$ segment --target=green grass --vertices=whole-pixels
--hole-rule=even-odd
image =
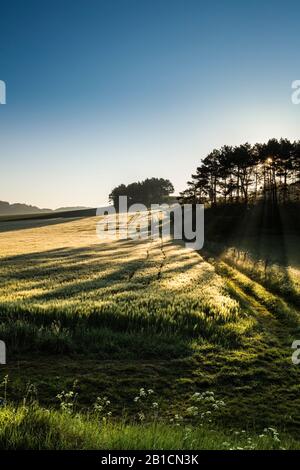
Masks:
[[[233,232],[230,237],[223,236],[223,240],[213,241],[206,238],[205,247],[205,251],[216,257],[221,259],[249,277],[254,281],[262,285],[275,295],[278,295],[299,309],[300,303],[300,272],[299,268],[300,264],[299,255],[299,231],[290,231],[285,226],[282,234],[276,234],[271,231],[261,232],[260,227],[253,229],[247,234],[247,220],[243,224],[246,233]]]
[[[271,312],[280,319],[286,320],[288,322],[292,325],[297,326],[299,319],[299,314],[296,308],[288,305],[284,300],[270,292],[264,287],[236,269],[223,262],[218,261],[215,265],[217,269],[217,271],[228,279],[231,279],[247,293],[253,297],[263,305]]]
[[[259,259],[248,252],[239,250],[233,247],[229,248],[224,248],[222,253],[221,258],[256,282],[264,286],[272,292],[275,296],[279,295],[289,302],[292,303],[299,308],[300,304],[300,272],[298,266],[280,264],[268,259]]]
[[[145,350],[151,338],[154,355],[162,354],[165,348],[167,356],[171,340],[174,348],[178,345],[178,356],[183,350],[183,342],[189,350],[192,338],[207,339],[227,346],[238,341],[238,336],[223,326],[242,320],[242,314],[236,301],[226,294],[223,282],[208,263],[199,264],[199,255],[185,252],[183,248],[169,243],[163,245],[159,242],[121,242],[99,243],[95,233],[96,221],[92,224],[84,220],[54,226],[5,234],[0,267],[0,308],[1,314],[0,333],[11,351],[26,352],[29,346],[31,351],[66,352],[99,352],[98,343],[103,341],[103,355],[110,344],[113,350],[119,341],[124,350],[126,345],[134,354],[141,343],[141,333],[145,338]],[[22,247],[18,246],[20,232],[29,238]],[[137,347],[129,348],[134,333]],[[41,251],[30,252],[30,247],[40,247]],[[77,237],[84,232],[84,243]],[[12,238],[13,248],[9,247],[8,238]],[[20,252],[15,253],[17,244]],[[141,347],[141,354],[145,356]]]
[[[7,343],[8,363],[0,372],[9,375],[8,392],[11,404],[0,412],[12,416],[13,405],[20,424],[7,418],[2,443],[3,448],[13,446],[53,448],[159,448],[222,448],[222,442],[228,442],[231,447],[245,447],[245,442],[233,436],[230,429],[243,430],[255,441],[256,448],[272,448],[275,443],[259,437],[264,427],[276,427],[285,440],[283,447],[298,448],[297,435],[300,423],[300,368],[291,363],[291,343],[299,334],[298,310],[284,299],[255,280],[222,262],[209,260],[176,244],[145,241],[135,242],[100,242],[96,236],[96,218],[39,226],[15,225],[0,234],[0,338]],[[169,420],[175,414],[184,415],[192,392],[212,390],[225,399],[226,405],[215,421],[213,429],[205,423],[203,430],[192,422],[193,445],[184,440],[186,426],[172,427]],[[142,425],[134,421],[137,411],[133,400],[134,394],[142,387],[155,389],[163,421],[148,420]],[[56,396],[62,389],[69,390],[76,378],[78,382],[77,417],[60,412]],[[102,429],[89,411],[98,395],[108,396],[112,404],[113,419]],[[40,404],[25,410],[18,405],[32,385]],[[45,423],[45,433],[34,427],[34,423]]]
[[[153,331],[147,334],[136,331],[115,331],[105,326],[99,327],[91,327],[87,321],[78,322],[75,326],[61,326],[60,321],[54,321],[49,325],[36,325],[34,321],[18,319],[10,319],[0,324],[0,336],[8,347],[11,355],[29,354],[76,354],[95,355],[100,359],[117,359],[121,357],[125,359],[134,359],[138,356],[143,359],[159,357],[174,358],[185,356],[192,352],[194,343],[192,338],[187,338],[181,335],[160,333],[155,335]]]
[[[21,450],[52,450],[75,449],[131,450],[145,449],[150,450],[193,449],[204,450],[233,449],[300,449],[300,443],[286,435],[278,435],[275,429],[264,429],[259,436],[249,432],[229,430],[225,432],[207,425],[201,426],[173,425],[160,422],[155,422],[143,424],[133,423],[128,423],[124,420],[116,422],[112,421],[104,421],[95,414],[70,414],[66,412],[45,409],[35,405],[30,406],[6,407],[0,411],[0,449]]]

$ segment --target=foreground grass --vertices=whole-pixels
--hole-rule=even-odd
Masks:
[[[107,422],[92,414],[71,414],[64,412],[44,409],[36,405],[15,408],[5,407],[0,412],[0,449],[54,450],[73,449],[133,450],[144,449],[150,450],[193,449],[201,450],[234,449],[300,449],[300,443],[284,435],[280,437],[273,428],[265,429],[259,436],[243,431],[230,431],[226,432],[206,426],[177,426],[156,422],[148,424],[129,424],[124,421],[114,422]]]

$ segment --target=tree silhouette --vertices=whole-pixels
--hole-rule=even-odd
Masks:
[[[129,205],[136,203],[143,203],[148,207],[152,204],[160,204],[169,201],[170,194],[174,192],[174,188],[172,184],[168,179],[158,178],[152,178],[139,182],[135,182],[128,185],[121,184],[112,190],[109,196],[109,201],[112,202],[115,207],[118,208],[119,200],[119,196],[127,196]]]
[[[300,195],[300,141],[292,142],[286,139],[271,139],[265,144],[259,144],[251,145],[247,143],[236,147],[224,146],[220,150],[215,149],[201,161],[201,165],[197,167],[196,172],[188,183],[188,188],[179,195],[182,202],[198,202],[213,205],[220,203],[247,203],[263,199],[274,203],[287,202],[290,198],[299,199]]]

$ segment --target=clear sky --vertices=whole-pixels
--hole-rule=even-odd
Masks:
[[[106,204],[109,192],[115,185],[131,182],[153,176],[170,178],[178,192],[182,190],[201,158],[214,148],[226,144],[234,145],[247,141],[264,141],[272,137],[300,138],[300,107],[291,103],[291,82],[300,78],[300,1],[254,0],[250,1],[152,0],[12,0],[5,2],[0,0],[0,79],[7,83],[7,105],[0,105],[0,200],[29,203],[44,207],[83,205],[95,206]]]

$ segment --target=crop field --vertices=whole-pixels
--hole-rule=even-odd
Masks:
[[[97,217],[67,220],[3,221],[0,226],[0,339],[5,341],[7,348],[7,366],[1,366],[1,395],[8,405],[0,413],[0,446],[7,448],[90,447],[144,448],[150,445],[155,449],[154,437],[159,448],[193,446],[208,448],[244,447],[263,448],[298,448],[297,433],[300,423],[300,367],[292,363],[292,341],[300,338],[298,306],[281,292],[270,288],[248,270],[240,270],[237,263],[229,263],[229,258],[201,254],[186,249],[183,244],[168,240],[128,240],[100,241],[96,233]],[[53,426],[59,435],[70,431],[87,437],[78,440],[75,435],[65,442],[46,440],[38,442],[31,420],[37,420],[45,432]],[[25,444],[17,433],[27,425],[33,434]],[[101,435],[95,429],[98,411],[106,427]],[[167,427],[174,439],[163,439]],[[191,426],[190,441],[186,440],[186,426]],[[136,439],[142,426],[145,441]],[[295,280],[299,277],[298,267],[292,267]],[[79,416],[82,421],[72,424],[73,416]],[[122,436],[127,435],[129,442],[122,444]],[[298,286],[296,280],[293,288],[297,292]]]

